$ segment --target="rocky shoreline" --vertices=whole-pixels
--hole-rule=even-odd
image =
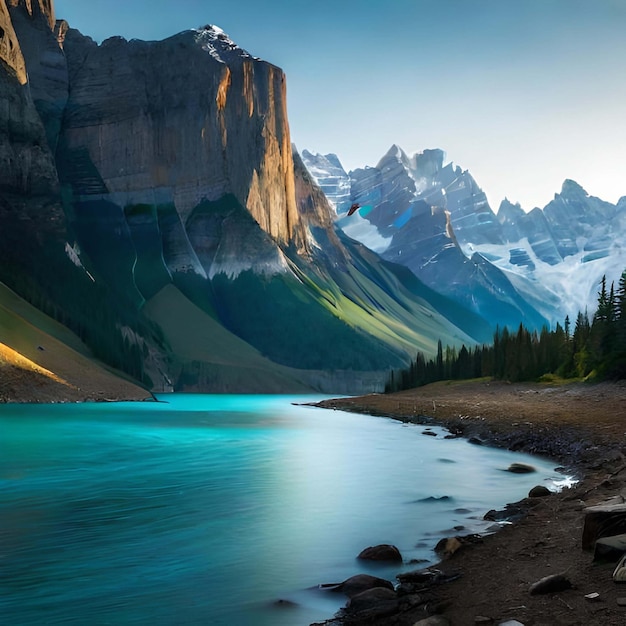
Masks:
[[[365,624],[396,626],[470,626],[474,624],[502,624],[530,626],[611,626],[626,623],[626,586],[613,582],[614,562],[596,563],[592,551],[582,549],[582,534],[586,507],[610,501],[614,503],[626,502],[626,384],[619,383],[551,385],[547,384],[509,384],[484,380],[459,383],[440,383],[405,392],[321,401],[322,407],[384,416],[414,423],[443,426],[456,435],[465,437],[479,445],[490,445],[550,457],[580,480],[573,488],[541,497],[529,497],[496,514],[498,519],[508,518],[516,521],[495,534],[482,537],[449,537],[451,548],[437,566],[400,575],[393,590],[376,588],[348,601],[348,607],[324,625],[329,626]],[[531,585],[551,575],[550,581],[561,580],[562,587],[542,593],[531,593]]]

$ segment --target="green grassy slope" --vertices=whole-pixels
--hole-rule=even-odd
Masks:
[[[95,360],[88,349],[75,334],[25,301],[0,282],[0,342],[25,359],[14,359],[10,369],[3,370],[2,383],[5,390],[10,389],[10,394],[4,393],[4,399],[24,401],[47,401],[111,398],[142,399],[150,396],[147,392],[128,379],[124,374],[114,371]],[[41,384],[40,378],[26,360],[58,376],[64,382],[48,381],[49,386],[44,393],[38,393],[38,388]],[[25,369],[28,376],[15,376]]]
[[[176,287],[170,284],[165,287],[146,303],[142,312],[152,321],[159,325],[176,361],[172,369],[180,372],[179,390],[191,389],[199,386],[222,392],[309,392],[312,388],[301,381],[298,372],[274,363],[262,356],[260,352],[232,333],[184,296]]]

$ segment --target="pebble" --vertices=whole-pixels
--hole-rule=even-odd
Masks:
[[[536,582],[531,585],[529,590],[531,595],[554,593],[573,588],[572,585],[568,578],[562,574],[556,574],[547,576]]]
[[[617,599],[617,605],[620,606],[626,607],[626,597],[622,597]]]

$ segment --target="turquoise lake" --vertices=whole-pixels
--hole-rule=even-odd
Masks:
[[[551,461],[470,444],[462,439],[444,439],[445,431],[433,428],[437,436],[425,436],[423,427],[378,417],[364,416],[293,404],[321,400],[316,396],[246,396],[166,395],[163,402],[36,405],[0,405],[0,624],[162,625],[297,626],[331,617],[346,598],[318,590],[319,583],[333,583],[363,571],[392,579],[400,570],[426,566],[407,563],[413,558],[437,562],[432,549],[441,536],[485,530],[484,512],[522,498],[537,483],[553,488],[564,481]],[[394,543],[402,552],[406,565],[368,566],[355,559],[363,548],[380,543]],[[539,470],[532,475],[503,472],[512,462],[530,463]]]

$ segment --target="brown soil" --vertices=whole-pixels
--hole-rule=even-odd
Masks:
[[[26,367],[19,356],[11,358],[4,352],[0,352],[0,403],[14,402],[23,403],[49,403],[95,401],[136,400],[152,399],[150,392],[90,361],[76,354],[76,362],[63,361],[63,366],[52,370],[42,369],[32,364]],[[61,371],[61,376],[56,375]]]
[[[436,567],[445,574],[461,574],[457,580],[427,587],[414,587],[398,593],[398,608],[383,616],[374,617],[375,611],[351,617],[349,612],[340,620],[327,623],[411,625],[433,613],[441,614],[453,626],[470,626],[478,623],[493,624],[514,620],[526,626],[609,626],[626,624],[626,606],[618,606],[618,599],[626,598],[626,584],[615,584],[612,579],[614,564],[600,565],[593,563],[593,553],[581,550],[581,538],[585,507],[615,497],[624,501],[626,492],[626,383],[549,385],[499,383],[482,380],[459,383],[439,383],[395,394],[339,399],[321,403],[328,407],[445,426],[455,433],[494,445],[551,456],[557,463],[577,472],[581,480],[574,488],[542,498],[526,499],[516,506],[525,516],[496,533],[467,544]],[[564,572],[574,588],[557,593],[530,595],[528,586],[546,576]],[[599,601],[589,601],[584,595],[599,592]]]

